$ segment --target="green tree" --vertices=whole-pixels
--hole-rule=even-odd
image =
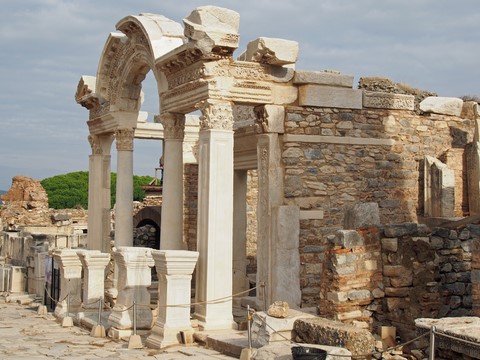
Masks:
[[[88,209],[88,172],[82,171],[59,175],[42,180],[41,183],[48,195],[49,203],[49,207],[57,209],[78,208]],[[145,194],[141,187],[148,184],[153,178],[149,176],[138,176],[134,175],[133,179],[134,189],[134,201],[143,201]],[[112,208],[115,203],[116,181],[116,173],[111,173],[111,202]]]

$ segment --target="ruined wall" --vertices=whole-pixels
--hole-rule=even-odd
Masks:
[[[247,269],[247,274],[256,274],[257,268],[257,261],[256,257],[257,245],[257,214],[258,192],[258,175],[257,170],[249,170],[247,173],[247,218],[246,239]]]
[[[197,214],[198,192],[198,164],[185,164],[184,167],[184,240],[187,244],[188,250],[196,251],[197,245]]]
[[[473,250],[480,242],[480,225],[472,225],[456,230],[436,228],[429,232],[426,226],[413,223],[395,225],[387,225],[382,228],[369,228],[358,230],[342,230],[330,239],[330,248],[326,256],[325,283],[325,295],[320,302],[319,310],[321,315],[372,329],[380,325],[391,325],[397,327],[397,333],[404,341],[416,337],[414,321],[417,318],[434,318],[456,316],[468,316],[474,314],[472,308],[475,280],[472,270],[472,260]]]
[[[473,139],[474,121],[466,118],[429,113],[421,115],[408,110],[313,108],[309,107],[287,107],[282,161],[285,173],[285,204],[299,206],[301,210],[322,210],[324,215],[320,220],[301,220],[300,242],[302,297],[302,305],[307,306],[318,304],[320,297],[320,285],[323,281],[324,252],[328,244],[327,237],[342,228],[345,207],[360,202],[378,202],[382,223],[416,222],[423,213],[423,176],[424,156],[429,155],[438,158],[446,158],[456,171],[456,217],[465,215],[465,186],[466,172],[463,166],[464,148]]]

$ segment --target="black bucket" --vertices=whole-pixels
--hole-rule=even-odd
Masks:
[[[309,347],[296,346],[291,348],[292,356],[294,360],[325,360],[328,354],[327,351],[321,349]]]

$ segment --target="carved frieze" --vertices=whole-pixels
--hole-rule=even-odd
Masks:
[[[185,115],[177,113],[164,113],[160,115],[160,121],[163,126],[164,130],[164,139],[184,139],[185,123]]]
[[[200,129],[203,130],[217,129],[220,130],[233,130],[233,114],[232,103],[224,101],[219,101],[207,100],[199,103],[196,107],[203,113],[200,117]]]
[[[122,128],[124,129],[116,129],[115,131],[116,147],[117,151],[121,150],[128,151],[132,151],[133,149],[134,137],[134,129]]]
[[[255,120],[256,116],[253,106],[243,105],[234,105],[233,108],[234,123],[233,127],[236,129],[250,126],[254,125]]]
[[[91,120],[101,117],[109,113],[110,107],[110,102],[106,101],[102,103],[97,103],[94,107],[90,109],[89,118]]]
[[[412,95],[395,94],[389,93],[379,92],[363,91],[363,107],[370,108],[376,108],[398,110],[414,110],[414,96]]]

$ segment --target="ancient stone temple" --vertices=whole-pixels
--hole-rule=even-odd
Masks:
[[[294,68],[300,48],[295,41],[261,37],[252,40],[245,49],[234,55],[239,43],[239,13],[209,5],[195,9],[181,24],[159,15],[145,14],[124,17],[116,25],[117,32],[110,33],[101,55],[96,77],[82,76],[75,100],[89,110],[90,174],[88,249],[109,251],[110,148],[115,141],[118,157],[115,238],[116,247],[132,247],[132,200],[133,138],[163,138],[164,175],[160,250],[196,250],[199,254],[196,270],[196,317],[204,329],[228,328],[232,326],[232,302],[208,303],[248,289],[246,266],[247,200],[249,196],[248,171],[255,170],[259,180],[256,225],[257,290],[256,303],[260,308],[277,300],[287,301],[292,308],[319,307],[320,314],[371,328],[373,319],[401,323],[403,314],[392,310],[408,310],[410,290],[417,294],[432,293],[431,288],[441,284],[451,269],[435,270],[435,252],[448,249],[472,250],[462,241],[477,241],[473,230],[455,243],[444,245],[450,234],[431,235],[429,226],[435,221],[465,217],[479,212],[478,104],[454,98],[444,98],[377,78],[362,78],[358,87],[353,82],[353,76],[332,70],[306,71]],[[155,123],[147,123],[141,109],[143,78],[152,70],[158,85],[159,113]],[[471,311],[471,298],[463,300],[468,282],[458,267],[450,284],[465,279],[463,293],[454,300]],[[429,254],[406,265],[399,259],[412,250],[406,242]],[[436,297],[428,309],[448,313],[459,307],[442,307]],[[415,281],[414,272],[424,268],[432,272],[421,284]],[[424,309],[414,315],[426,316]]]

